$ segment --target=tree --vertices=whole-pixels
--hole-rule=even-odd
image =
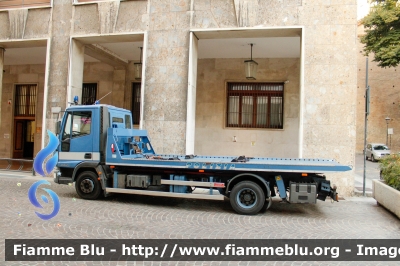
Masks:
[[[379,67],[396,67],[400,62],[400,1],[394,0],[380,0],[382,1],[374,0],[369,14],[360,21],[364,25],[366,34],[361,38],[361,43],[365,44],[364,51],[366,56],[371,53],[374,53],[374,57],[373,61],[377,62]]]

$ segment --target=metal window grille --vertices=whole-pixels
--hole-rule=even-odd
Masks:
[[[141,83],[134,82],[133,84],[132,82],[132,109],[133,123],[134,125],[138,125],[140,122],[140,113],[141,95]]]
[[[272,128],[283,129],[283,101],[284,83],[228,83],[227,104],[227,114],[226,127],[253,128]]]
[[[23,85],[18,85],[16,86],[15,95],[15,114],[14,112],[15,117],[35,117],[36,107],[37,85],[35,84],[25,84]]]
[[[84,105],[90,105],[94,104],[97,99],[97,83],[83,83],[82,90],[82,99],[81,103]]]

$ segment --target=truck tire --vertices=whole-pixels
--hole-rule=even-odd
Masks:
[[[99,198],[102,193],[102,188],[100,182],[98,181],[98,177],[94,172],[90,171],[86,171],[79,174],[79,175],[75,183],[75,185],[76,191],[81,198],[90,200],[94,200],[98,198]]]
[[[235,185],[232,190],[230,194],[230,202],[232,207],[237,213],[247,215],[254,215],[258,213],[263,207],[266,202],[264,192],[259,185],[253,182],[249,181],[242,181]]]

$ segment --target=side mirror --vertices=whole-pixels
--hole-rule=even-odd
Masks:
[[[61,121],[57,121],[55,125],[55,130],[57,132],[55,132],[57,136],[60,132],[61,125]]]

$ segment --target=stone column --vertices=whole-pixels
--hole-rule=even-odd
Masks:
[[[51,36],[50,45],[50,55],[48,73],[48,80],[47,95],[45,90],[43,112],[42,137],[42,147],[47,143],[43,140],[47,137],[47,129],[54,131],[55,127],[55,120],[51,112],[51,107],[59,107],[63,110],[65,109],[67,101],[68,63],[69,59],[70,39],[71,25],[72,11],[73,7],[70,0],[59,0],[57,1],[53,1],[52,14],[52,23],[50,35]]]
[[[153,1],[150,11],[149,18],[149,27],[146,69],[146,86],[144,92],[144,129],[148,129],[154,149],[157,153],[166,154],[185,154],[186,142],[187,86],[188,66],[189,27],[190,21],[189,9],[190,5],[190,0],[183,1],[171,3],[166,1]]]
[[[300,24],[304,25],[304,50],[305,54],[304,63],[304,91],[303,100],[304,114],[303,121],[304,133],[302,149],[304,158],[325,158],[334,159],[342,164],[354,166],[356,130],[355,124],[356,114],[357,70],[357,36],[356,32],[357,18],[357,8],[356,3],[340,4],[311,2],[307,5],[303,6],[299,15]],[[342,195],[352,195],[354,183],[353,170],[344,173],[332,174],[327,174],[327,178],[338,187],[338,192]]]

